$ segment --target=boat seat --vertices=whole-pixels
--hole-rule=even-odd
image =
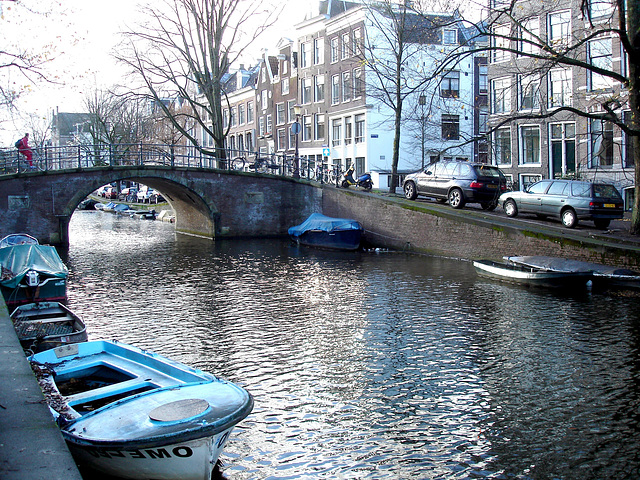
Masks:
[[[34,319],[26,318],[17,318],[14,322],[23,323],[49,323],[69,321],[73,321],[72,317],[68,315],[55,317],[45,318],[38,318]]]

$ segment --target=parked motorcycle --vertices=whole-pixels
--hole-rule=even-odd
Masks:
[[[367,172],[360,176],[356,179],[354,179],[353,175],[355,171],[354,165],[351,165],[348,170],[344,173],[342,182],[341,183],[342,188],[347,188],[352,185],[360,187],[367,191],[371,190],[373,186],[371,175]]]

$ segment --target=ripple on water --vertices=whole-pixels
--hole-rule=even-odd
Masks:
[[[479,279],[465,262],[388,253],[384,254],[313,252],[278,241],[208,241],[174,235],[171,224],[135,221],[97,212],[73,215],[68,263],[71,270],[69,292],[71,306],[85,316],[91,338],[114,338],[153,350],[245,385],[255,397],[255,411],[235,430],[223,457],[229,479],[382,478],[453,479],[457,478],[544,479],[630,478],[638,475],[638,394],[639,308],[636,299],[592,294],[568,296],[519,288]]]

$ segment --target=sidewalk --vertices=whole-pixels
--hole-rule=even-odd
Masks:
[[[0,479],[5,480],[83,480],[51,415],[17,338],[4,301],[0,295]]]

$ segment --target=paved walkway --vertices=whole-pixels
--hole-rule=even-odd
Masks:
[[[57,426],[54,422],[39,387],[17,338],[4,301],[0,295],[0,480],[83,480],[77,468]]]

